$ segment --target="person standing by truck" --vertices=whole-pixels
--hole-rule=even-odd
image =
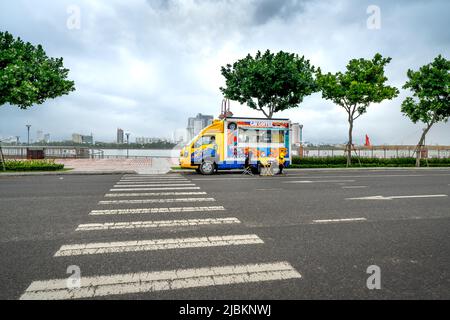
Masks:
[[[279,153],[278,159],[279,167],[279,172],[276,174],[280,175],[283,174],[283,171],[285,163],[286,152],[286,148],[280,148]]]

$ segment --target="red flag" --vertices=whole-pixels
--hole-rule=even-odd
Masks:
[[[365,145],[366,147],[370,147],[371,145],[369,136],[366,134],[365,139],[366,140]]]

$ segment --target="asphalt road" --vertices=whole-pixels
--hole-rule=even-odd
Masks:
[[[161,299],[450,299],[450,169],[410,170],[369,170],[289,171],[286,176],[266,177],[225,174],[202,176],[195,174],[172,174],[157,176],[112,175],[0,177],[0,299],[38,298]],[[368,278],[367,267],[377,265],[381,272],[381,290],[368,290],[366,283]],[[68,266],[78,266],[81,272],[81,289],[67,289]]]

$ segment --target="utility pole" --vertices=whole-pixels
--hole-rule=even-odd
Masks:
[[[27,138],[28,136],[27,140],[27,144],[29,147],[30,143],[30,131],[31,125],[27,124],[29,125],[26,125],[27,129]]]
[[[300,158],[303,158],[303,143],[302,134],[303,126],[302,124],[298,127],[300,128],[299,133],[300,131],[300,143],[299,154]]]
[[[127,158],[129,158],[129,139],[130,133],[127,133],[125,134],[127,138]]]

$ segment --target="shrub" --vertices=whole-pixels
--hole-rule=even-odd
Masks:
[[[64,168],[64,164],[58,164],[53,161],[47,160],[9,160],[5,160],[5,166],[7,171],[52,171],[61,170]]]
[[[305,157],[301,158],[293,155],[292,160],[291,168],[319,168],[346,167],[346,156],[321,157]],[[352,167],[415,167],[415,158],[410,157],[402,158],[362,158],[352,157]],[[426,167],[427,165],[431,167],[450,166],[450,158],[432,158],[427,160],[422,158],[421,162],[421,166]]]

